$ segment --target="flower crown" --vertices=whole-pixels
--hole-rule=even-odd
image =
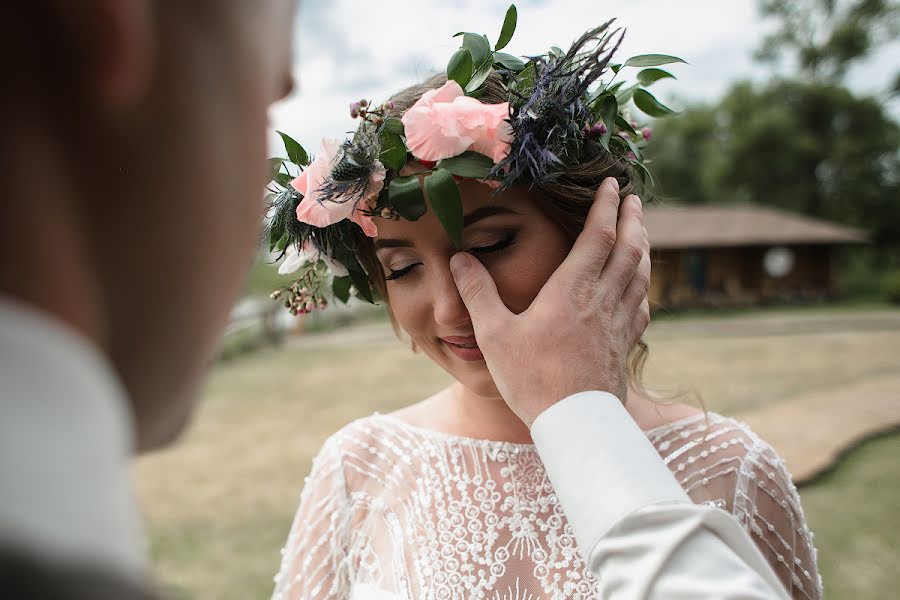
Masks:
[[[617,64],[611,62],[625,31],[612,28],[612,20],[584,33],[566,52],[555,46],[548,53],[523,59],[500,51],[511,41],[518,17],[514,4],[507,11],[498,41],[492,48],[486,35],[463,32],[461,46],[448,61],[446,85],[426,92],[398,119],[391,100],[377,106],[364,99],[350,104],[350,114],[362,122],[349,140],[324,140],[314,161],[293,138],[279,131],[288,158],[271,158],[272,176],[268,198],[271,207],[267,232],[270,250],[280,252],[279,274],[301,273],[291,284],[271,294],[296,315],[327,306],[329,295],[345,303],[353,293],[374,304],[370,275],[359,261],[356,250],[362,238],[377,236],[377,219],[417,220],[431,208],[457,247],[461,244],[463,209],[456,181],[473,178],[501,191],[513,185],[538,185],[557,179],[566,168],[605,153],[632,166],[642,181],[653,183],[641,151],[652,137],[649,127],[641,129],[628,117],[628,102],[652,118],[675,114],[645,89],[658,80],[675,77],[658,66],[684,60],[661,54],[639,55]],[[508,95],[507,102],[489,104],[479,101],[493,72]],[[614,80],[625,67],[641,67],[634,84]],[[400,175],[410,158],[423,166],[415,175]],[[609,70],[613,75],[607,82],[600,79]]]

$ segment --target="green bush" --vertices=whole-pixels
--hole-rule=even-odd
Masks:
[[[894,271],[884,275],[882,282],[882,287],[885,298],[891,303],[900,305],[900,271]]]

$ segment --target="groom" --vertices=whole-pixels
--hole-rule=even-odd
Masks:
[[[0,186],[0,411],[0,598],[134,599],[151,597],[140,520],[127,470],[130,453],[165,445],[182,430],[245,273],[238,266],[251,264],[263,210],[260,191],[266,180],[266,107],[291,91],[291,32],[296,0],[16,0],[0,3],[0,59],[6,84],[0,107]],[[483,349],[493,373],[519,415],[534,428],[535,441],[558,450],[551,462],[586,438],[603,440],[603,422],[617,419],[624,373],[621,328],[646,307],[625,311],[617,298],[644,296],[649,270],[639,207],[632,199],[620,208],[611,182],[600,188],[596,209],[563,274],[554,278],[527,323],[504,311],[485,272],[465,254],[453,259],[460,290],[470,309],[479,339],[494,338]],[[554,484],[565,492],[582,528],[579,539],[601,529],[589,512],[591,497],[578,498],[580,475],[558,467]],[[704,564],[727,555],[732,568],[753,579],[759,569],[716,536],[701,536]],[[592,567],[635,566],[626,554],[606,547],[606,553],[592,554]],[[545,356],[571,357],[563,374],[545,366]],[[676,545],[667,554],[690,573],[691,557]],[[631,437],[632,450],[647,459],[639,438]],[[665,580],[644,587],[663,596]],[[628,525],[628,502],[616,507]]]

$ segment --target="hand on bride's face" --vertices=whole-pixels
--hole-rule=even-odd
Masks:
[[[454,282],[449,266],[450,258],[458,251],[433,212],[429,212],[417,222],[379,220],[379,235],[375,242],[377,256],[386,276],[390,307],[397,322],[419,348],[467,388],[478,396],[495,397],[499,394],[474,339],[474,331],[471,320]],[[462,249],[476,256],[486,267],[496,283],[500,297],[510,311],[520,313],[527,309],[549,277],[562,262],[571,248],[571,242],[561,229],[541,211],[533,191],[517,187],[495,197],[492,188],[477,182],[460,183],[465,219]]]

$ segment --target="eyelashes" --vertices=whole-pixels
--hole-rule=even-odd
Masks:
[[[515,243],[517,235],[513,233],[508,235],[500,241],[492,245],[480,247],[472,247],[466,251],[476,256],[480,256],[495,253],[507,249]],[[410,273],[415,268],[423,263],[415,263],[406,267],[391,271],[385,278],[386,281],[391,281],[399,279]]]

